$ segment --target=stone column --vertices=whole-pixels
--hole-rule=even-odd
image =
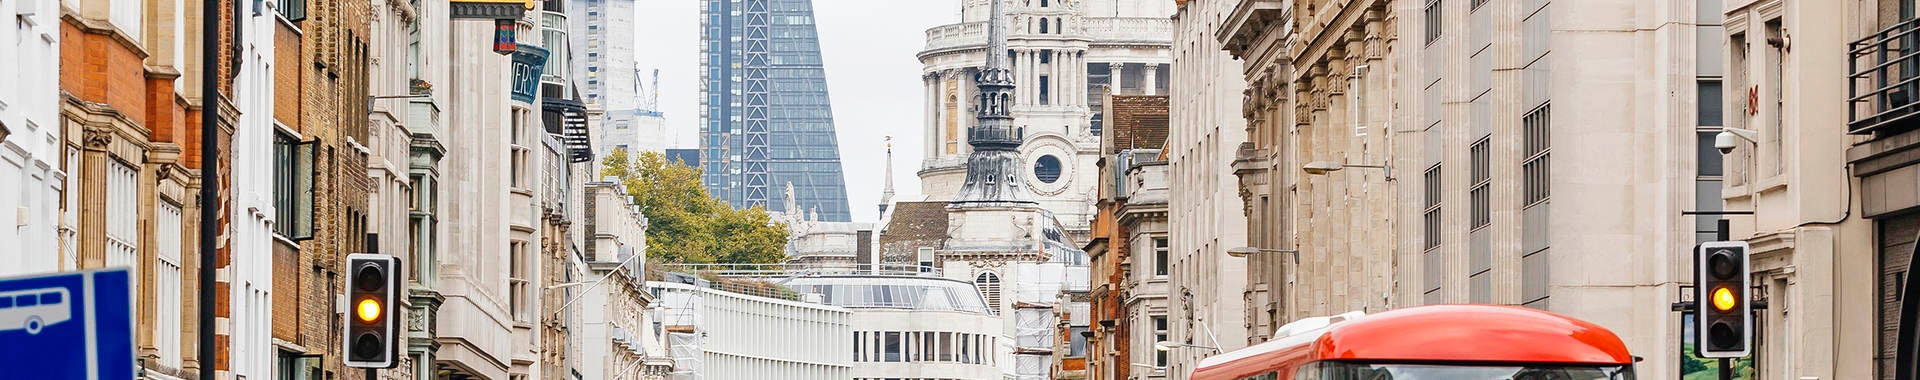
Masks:
[[[1017,71],[1020,79],[1016,85],[1019,91],[1017,104],[1023,104],[1027,105],[1034,104],[1036,89],[1036,78],[1035,73],[1037,69],[1036,61],[1037,55],[1035,51],[1027,49],[1019,50],[1021,58]]]
[[[955,137],[957,141],[959,155],[964,156],[972,152],[969,143],[970,138],[966,132],[967,126],[974,122],[974,116],[976,112],[971,109],[980,105],[976,86],[978,69],[956,69],[954,74],[959,76],[958,96],[956,98],[959,103],[956,109],[960,114],[958,118],[960,126]]]
[[[78,260],[79,267],[86,270],[105,267],[105,258],[107,219],[107,186],[106,179],[109,157],[108,149],[115,137],[111,127],[84,127],[82,138],[83,151],[79,173],[75,173],[80,179],[81,209],[79,213]]]
[[[926,98],[924,104],[926,109],[925,114],[925,134],[923,138],[925,150],[924,156],[928,159],[936,158],[942,150],[940,138],[942,130],[941,119],[942,102],[945,100],[941,93],[941,77],[938,72],[931,72],[923,75],[923,94]]]
[[[1113,62],[1108,64],[1110,69],[1110,85],[1111,89],[1108,93],[1115,94],[1122,94],[1124,75],[1123,76],[1125,63],[1119,62]]]
[[[1143,88],[1142,93],[1148,95],[1157,95],[1157,78],[1160,69],[1157,64],[1150,63],[1145,66],[1142,86]]]

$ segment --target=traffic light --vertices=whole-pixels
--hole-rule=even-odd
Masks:
[[[1704,358],[1732,358],[1749,356],[1752,347],[1753,308],[1750,297],[1749,257],[1750,247],[1746,241],[1713,241],[1696,246],[1696,303],[1698,307],[1695,314],[1696,346],[1697,355]]]
[[[400,291],[400,262],[393,256],[377,254],[350,254],[347,259],[347,273],[349,277],[346,291],[348,304],[347,320],[342,349],[347,367],[366,368],[393,368],[397,365],[398,345],[398,326],[393,314]]]

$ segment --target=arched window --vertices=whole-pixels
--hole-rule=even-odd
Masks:
[[[991,309],[998,310],[1000,303],[1000,279],[994,272],[983,272],[976,277],[975,284],[978,290]]]
[[[1049,5],[1049,0],[1040,0],[1040,7],[1048,7]]]
[[[1040,34],[1049,34],[1049,25],[1050,19],[1041,18],[1039,26]]]

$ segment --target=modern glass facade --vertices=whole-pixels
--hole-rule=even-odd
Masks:
[[[821,221],[848,222],[850,215],[825,78],[810,0],[704,0],[702,11],[702,99],[701,164],[704,183],[710,193],[738,207],[765,206],[771,212],[817,212]],[[768,202],[782,197],[790,184],[800,210],[785,210],[784,202]]]

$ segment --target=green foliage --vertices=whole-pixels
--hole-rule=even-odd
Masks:
[[[787,231],[786,224],[773,222],[765,210],[759,207],[737,210],[721,200],[709,196],[701,184],[699,171],[691,166],[671,161],[657,152],[643,152],[635,156],[622,149],[616,149],[605,158],[604,176],[619,179],[648,220],[648,259],[656,262],[701,264],[706,263],[778,263],[787,260],[784,253]]]

